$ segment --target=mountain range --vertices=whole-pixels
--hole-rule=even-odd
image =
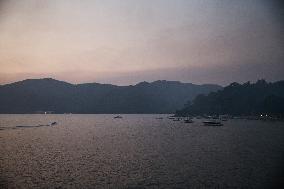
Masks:
[[[0,86],[0,113],[35,113],[48,111],[54,113],[81,113],[85,114],[90,113],[162,113],[173,113],[178,109],[182,108],[186,102],[193,100],[199,94],[207,94],[222,89],[222,86],[211,84],[197,85],[190,83],[182,83],[178,81],[170,81],[160,80],[152,82],[141,82],[135,85],[125,86],[119,86],[108,84],[91,83],[77,84],[73,84],[48,78],[42,79],[29,79],[13,83]]]
[[[284,116],[284,81],[278,81],[273,83],[269,83],[264,80],[259,80],[255,83],[248,82],[241,84],[235,82],[225,87],[221,90],[211,93],[207,95],[201,94],[197,96],[194,100],[187,103],[183,109],[177,111],[177,115],[184,115],[182,116],[191,115],[218,115],[222,114],[239,115],[265,115]]]

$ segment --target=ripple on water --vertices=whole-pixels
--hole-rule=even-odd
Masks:
[[[0,188],[95,188],[156,188],[258,188],[262,186],[271,186],[282,169],[284,146],[283,136],[284,132],[283,124],[255,121],[235,120],[227,121],[224,127],[202,127],[201,120],[197,120],[192,124],[186,124],[182,122],[176,122],[166,119],[155,119],[156,115],[123,115],[123,119],[113,119],[113,115],[0,115]],[[18,125],[42,125],[55,121],[60,123],[53,127],[39,127],[14,129]]]

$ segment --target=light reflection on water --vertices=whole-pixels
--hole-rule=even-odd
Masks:
[[[114,188],[236,188],[253,188],[270,187],[282,170],[284,147],[284,127],[283,123],[240,120],[230,120],[222,127],[206,127],[201,125],[201,120],[197,120],[192,124],[187,124],[166,119],[167,115],[122,115],[124,119],[113,119],[114,115],[0,115],[0,188]],[[59,124],[52,127],[48,126],[31,128],[14,128],[20,125],[34,126],[41,124],[49,124],[55,121]],[[164,117],[164,119],[154,119],[158,117]]]

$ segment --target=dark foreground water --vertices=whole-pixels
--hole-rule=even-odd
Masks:
[[[162,115],[163,119],[155,119],[158,115],[123,115],[123,119],[113,119],[114,115],[0,115],[0,188],[270,188],[279,186],[283,174],[284,140],[284,124],[280,122],[270,122],[239,120],[230,120],[222,127],[210,127],[202,126],[201,120],[197,120],[192,124],[187,124],[166,119],[167,115]],[[46,126],[38,127],[15,127],[19,126],[35,126],[41,124],[47,124],[57,120],[58,125],[51,127]]]

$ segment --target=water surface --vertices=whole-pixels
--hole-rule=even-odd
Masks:
[[[113,119],[114,115],[0,115],[0,188],[269,188],[279,183],[283,166],[284,142],[284,124],[280,122],[268,122],[245,120],[230,120],[222,127],[210,127],[202,126],[201,120],[196,120],[192,125],[167,119],[167,115],[122,115],[124,119]],[[58,122],[57,126],[27,127],[15,127],[20,125],[30,126],[45,125],[54,121]],[[164,119],[155,119],[158,117],[164,117]]]

